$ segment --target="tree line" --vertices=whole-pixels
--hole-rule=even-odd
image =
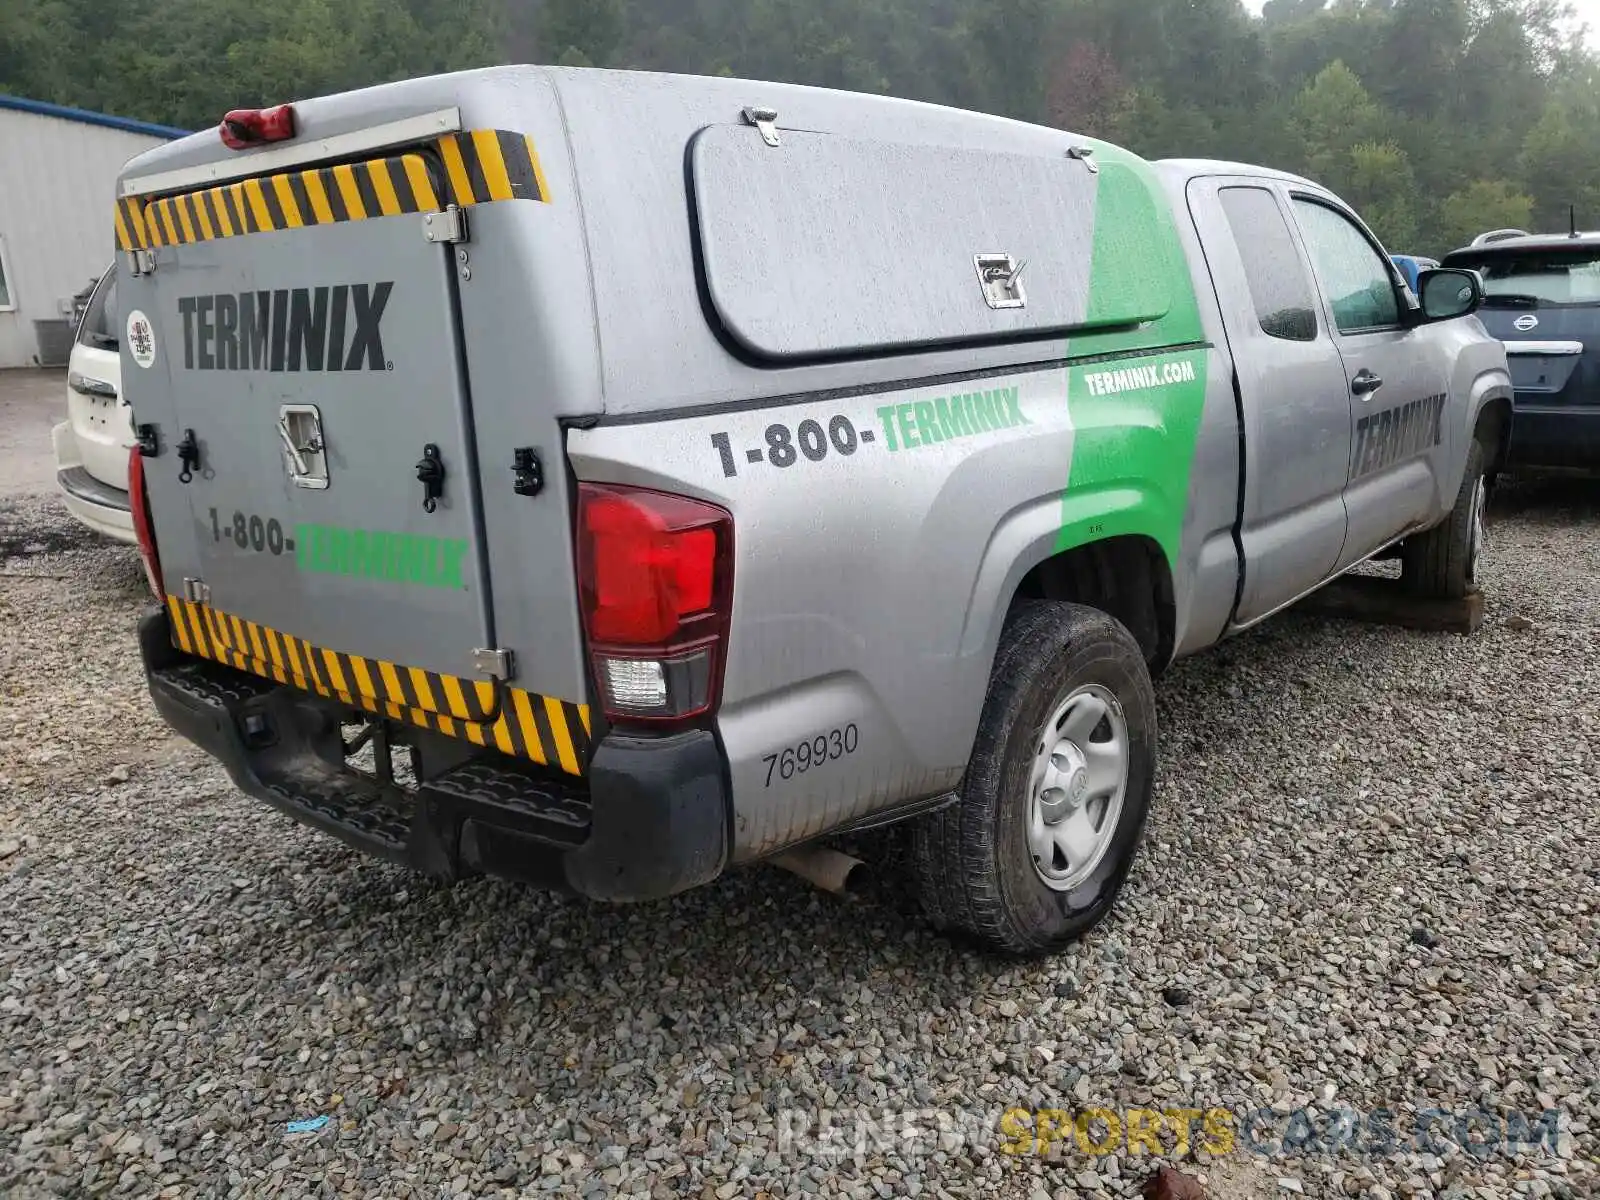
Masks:
[[[272,0],[9,0],[0,7],[0,91],[191,128],[211,126],[227,110],[435,72],[507,62],[549,62],[753,77],[900,95],[1036,121],[1115,141],[1150,157],[1218,157],[1260,163],[1309,175],[1355,204],[1391,249],[1438,254],[1493,226],[1565,230],[1571,205],[1580,224],[1600,228],[1600,72],[1560,0],[1271,0],[1258,18],[1235,0]]]

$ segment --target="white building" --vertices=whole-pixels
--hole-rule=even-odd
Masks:
[[[113,207],[117,172],[128,159],[165,141],[184,135],[184,131],[0,94],[0,368],[65,364],[51,349],[69,337],[73,297],[103,272],[114,256]]]

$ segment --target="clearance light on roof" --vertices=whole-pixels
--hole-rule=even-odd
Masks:
[[[594,673],[605,712],[616,721],[683,722],[713,710],[719,697],[732,590],[732,516],[724,509],[692,499],[639,488],[584,483],[579,486],[578,561],[581,596]]]
[[[229,148],[237,150],[263,144],[291,140],[295,135],[295,120],[292,106],[286,104],[264,109],[241,109],[230,111],[223,119],[219,128],[221,139]]]

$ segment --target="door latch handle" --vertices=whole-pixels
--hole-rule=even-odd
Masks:
[[[442,494],[446,471],[441,459],[437,445],[430,443],[425,445],[422,458],[416,466],[417,479],[423,484],[425,496],[423,506],[425,512],[432,513],[437,509],[437,500]]]
[[[1351,384],[1351,390],[1354,395],[1361,396],[1369,396],[1383,386],[1383,379],[1369,370],[1363,369],[1353,377]]]
[[[179,476],[180,483],[187,484],[191,482],[194,472],[200,468],[201,455],[198,441],[193,428],[186,428],[176,450],[180,460],[181,468]]]

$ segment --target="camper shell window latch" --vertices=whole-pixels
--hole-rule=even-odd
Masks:
[[[1067,156],[1072,159],[1082,161],[1091,174],[1099,174],[1099,165],[1093,156],[1094,152],[1093,147],[1074,145],[1067,150]]]
[[[777,148],[782,144],[775,124],[778,118],[777,110],[769,107],[747,107],[743,109],[743,119],[757,129],[767,146]]]

